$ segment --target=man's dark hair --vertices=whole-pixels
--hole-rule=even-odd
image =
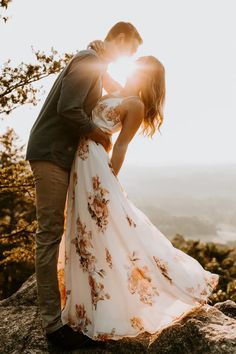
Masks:
[[[136,38],[140,44],[144,43],[140,35],[137,30],[131,23],[127,22],[118,22],[111,28],[106,37],[105,40],[112,40],[116,37],[121,33],[124,33],[128,39]]]

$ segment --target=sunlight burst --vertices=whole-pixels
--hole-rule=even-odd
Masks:
[[[109,66],[108,71],[111,76],[123,86],[124,86],[125,83],[128,76],[132,74],[136,67],[134,60],[134,59],[129,58],[125,57],[122,57],[114,63],[111,63]]]

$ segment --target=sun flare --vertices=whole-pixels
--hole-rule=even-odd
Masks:
[[[122,57],[114,63],[111,63],[109,66],[108,71],[111,76],[123,86],[124,86],[125,83],[128,76],[132,74],[136,67],[134,60],[134,59],[129,58],[125,57]]]

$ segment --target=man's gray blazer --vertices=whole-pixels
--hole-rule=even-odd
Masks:
[[[54,162],[65,169],[70,170],[79,141],[82,136],[94,130],[96,126],[91,119],[91,114],[92,110],[102,95],[102,76],[106,69],[106,64],[102,61],[94,50],[88,49],[77,53],[59,75],[54,83],[34,124],[31,129],[26,152],[26,160],[48,160]]]

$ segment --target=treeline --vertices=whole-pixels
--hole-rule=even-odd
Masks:
[[[0,137],[0,233],[0,300],[12,294],[34,271],[34,236],[36,229],[36,219],[34,199],[35,198],[33,177],[27,161],[24,160],[23,153],[23,147],[18,147],[16,143],[18,138],[12,129],[8,129],[7,132]]]
[[[204,242],[200,240],[186,240],[182,235],[176,234],[172,240],[172,244],[186,253],[198,260],[203,267],[207,270],[220,275],[219,283],[216,288],[213,292],[210,298],[213,304],[220,301],[224,301],[228,299],[236,302],[236,248],[221,244],[210,242]]]

